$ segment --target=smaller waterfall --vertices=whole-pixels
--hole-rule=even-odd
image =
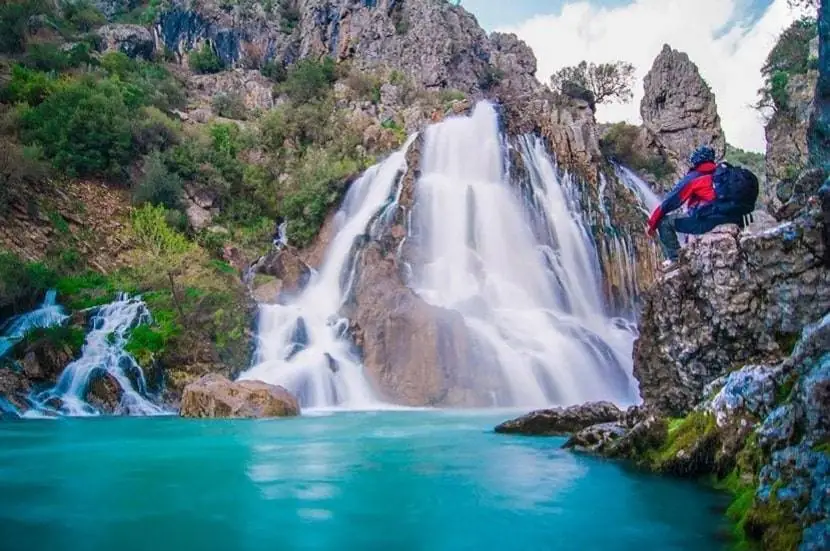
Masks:
[[[25,337],[27,333],[37,328],[46,328],[62,324],[68,317],[62,307],[56,303],[56,290],[48,290],[42,303],[38,308],[30,312],[13,318],[7,322],[5,330],[0,339],[0,359],[16,344]]]
[[[325,261],[319,272],[313,272],[308,285],[300,296],[289,304],[261,305],[259,310],[258,347],[254,366],[239,377],[244,380],[259,380],[284,387],[296,395],[303,407],[346,407],[354,409],[377,406],[377,401],[363,373],[363,367],[347,334],[349,322],[340,315],[340,310],[349,295],[357,263],[354,246],[357,239],[368,232],[376,232],[395,210],[400,192],[400,182],[406,167],[405,154],[414,137],[404,147],[380,164],[369,169],[351,186],[335,219],[338,230],[325,255]]]
[[[56,413],[73,416],[95,415],[99,413],[85,399],[89,385],[100,370],[116,380],[122,391],[118,412],[130,415],[155,415],[166,413],[146,398],[146,383],[143,372],[133,357],[124,350],[131,332],[136,326],[152,322],[150,312],[140,298],[121,293],[115,302],[100,307],[92,317],[91,326],[80,358],[66,366],[54,388],[38,394],[34,400],[43,410],[52,410]],[[60,405],[57,409],[52,406],[56,398]]]
[[[661,202],[661,199],[650,187],[647,183],[640,178],[632,170],[620,165],[615,165],[616,174],[622,183],[640,199],[641,207],[648,217]]]

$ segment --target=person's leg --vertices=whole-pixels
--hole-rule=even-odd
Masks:
[[[714,215],[710,216],[697,216],[678,218],[674,221],[674,227],[676,231],[684,234],[697,235],[701,235],[710,232],[719,225],[728,224],[736,224],[743,229],[743,217],[739,215]]]
[[[658,226],[658,234],[661,247],[666,258],[671,261],[677,261],[681,247],[678,238],[676,225],[677,215],[672,214],[663,218],[661,222]]]

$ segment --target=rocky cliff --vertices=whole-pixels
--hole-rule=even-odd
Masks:
[[[714,94],[700,74],[697,67],[686,54],[673,49],[665,44],[644,80],[644,96],[641,102],[640,111],[643,122],[642,145],[652,154],[668,160],[674,168],[674,179],[681,177],[688,169],[687,159],[697,146],[710,144],[720,156],[725,152],[725,140]],[[663,185],[674,183],[664,180]]]

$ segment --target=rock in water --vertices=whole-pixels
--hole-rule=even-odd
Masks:
[[[180,416],[194,418],[259,418],[296,416],[300,414],[300,407],[296,398],[283,388],[258,381],[243,381],[233,382],[218,374],[210,374],[187,386],[184,391],[181,403]]]
[[[535,411],[513,420],[503,423],[495,428],[495,432],[502,433],[547,436],[560,436],[567,435],[597,424],[616,422],[623,414],[614,404],[607,402],[594,402],[581,405],[572,406],[565,409],[559,408]]]
[[[103,370],[97,370],[91,375],[90,380],[84,400],[101,412],[111,414],[117,412],[119,408],[123,394],[123,391],[117,380],[110,374]]]
[[[724,151],[725,142],[714,94],[699,73],[697,66],[690,60],[687,54],[675,50],[665,44],[644,81],[644,96],[641,102],[640,110],[644,125],[652,146],[666,154],[675,164],[677,177],[682,176],[688,168],[687,159],[697,146],[704,144],[712,146],[720,156]]]

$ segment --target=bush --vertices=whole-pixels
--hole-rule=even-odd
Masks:
[[[156,206],[147,204],[135,210],[131,217],[131,228],[134,236],[142,247],[147,251],[158,257],[172,257],[185,254],[191,250],[192,246],[185,236],[171,228],[167,223],[166,210],[163,206]]]
[[[81,32],[88,32],[106,23],[106,18],[90,0],[65,0],[60,5],[64,20],[75,30]]]
[[[322,98],[331,88],[336,79],[335,63],[329,56],[320,61],[305,59],[301,60],[291,67],[286,80],[281,87],[281,91],[296,103],[302,103]]]
[[[133,126],[132,137],[135,149],[145,154],[155,150],[163,151],[179,143],[180,139],[180,124],[166,116],[160,109],[151,106],[142,108]]]
[[[7,85],[3,90],[1,99],[6,102],[11,103],[26,103],[32,106],[38,105],[45,100],[57,86],[58,83],[56,79],[45,73],[27,68],[20,65],[13,65],[11,73],[11,78]]]
[[[783,71],[777,71],[772,75],[768,81],[769,90],[768,94],[774,108],[779,111],[784,111],[788,110],[789,104],[789,94],[787,89],[789,82],[789,75]]]
[[[190,52],[188,59],[189,65],[192,71],[201,74],[211,74],[221,72],[224,68],[224,64],[209,44],[205,43],[200,50]]]
[[[789,100],[786,88],[791,76],[805,73],[811,69],[811,63],[809,47],[809,42],[817,36],[817,24],[815,18],[807,17],[796,21],[782,33],[777,42],[769,54],[763,67],[764,85],[759,91],[760,99],[757,105],[759,109],[771,107],[778,111],[787,111],[789,107]]]
[[[281,31],[289,34],[294,31],[300,21],[301,15],[300,11],[295,0],[279,0],[279,10]]]
[[[39,263],[25,263],[13,253],[0,250],[0,313],[13,314],[30,309],[39,301],[45,291],[53,286],[56,281],[55,274],[44,265]]]
[[[657,155],[644,155],[639,148],[638,140],[639,136],[639,128],[622,122],[611,125],[600,139],[600,148],[604,156],[614,160],[635,171],[644,171],[650,173],[659,180],[671,175],[674,171],[669,161],[661,156]]]
[[[113,176],[121,173],[132,157],[132,127],[130,119],[130,109],[123,90],[115,83],[106,80],[97,82],[90,80],[77,81],[71,80],[59,84],[53,92],[39,105],[24,110],[21,117],[23,139],[26,143],[39,145],[56,168],[78,176],[99,174]]]
[[[133,200],[138,204],[148,203],[154,205],[160,205],[170,209],[181,209],[181,197],[183,186],[182,179],[175,173],[170,171],[166,165],[160,153],[154,151],[144,161],[143,174],[133,191]]]
[[[276,83],[281,83],[287,78],[287,71],[283,64],[274,60],[267,60],[260,69],[262,75]]]
[[[228,93],[220,92],[213,97],[212,104],[212,109],[215,114],[222,117],[239,120],[245,120],[248,116],[248,110],[241,95],[237,93]]]
[[[111,77],[116,77],[123,85],[134,104],[152,105],[164,110],[168,110],[181,107],[185,104],[185,98],[182,86],[162,65],[141,60],[133,60],[122,52],[110,52],[101,57],[101,68]]]
[[[0,4],[0,53],[21,53],[25,50],[30,18],[35,15],[48,12],[49,4],[46,0],[24,0],[22,1],[7,1]]]

